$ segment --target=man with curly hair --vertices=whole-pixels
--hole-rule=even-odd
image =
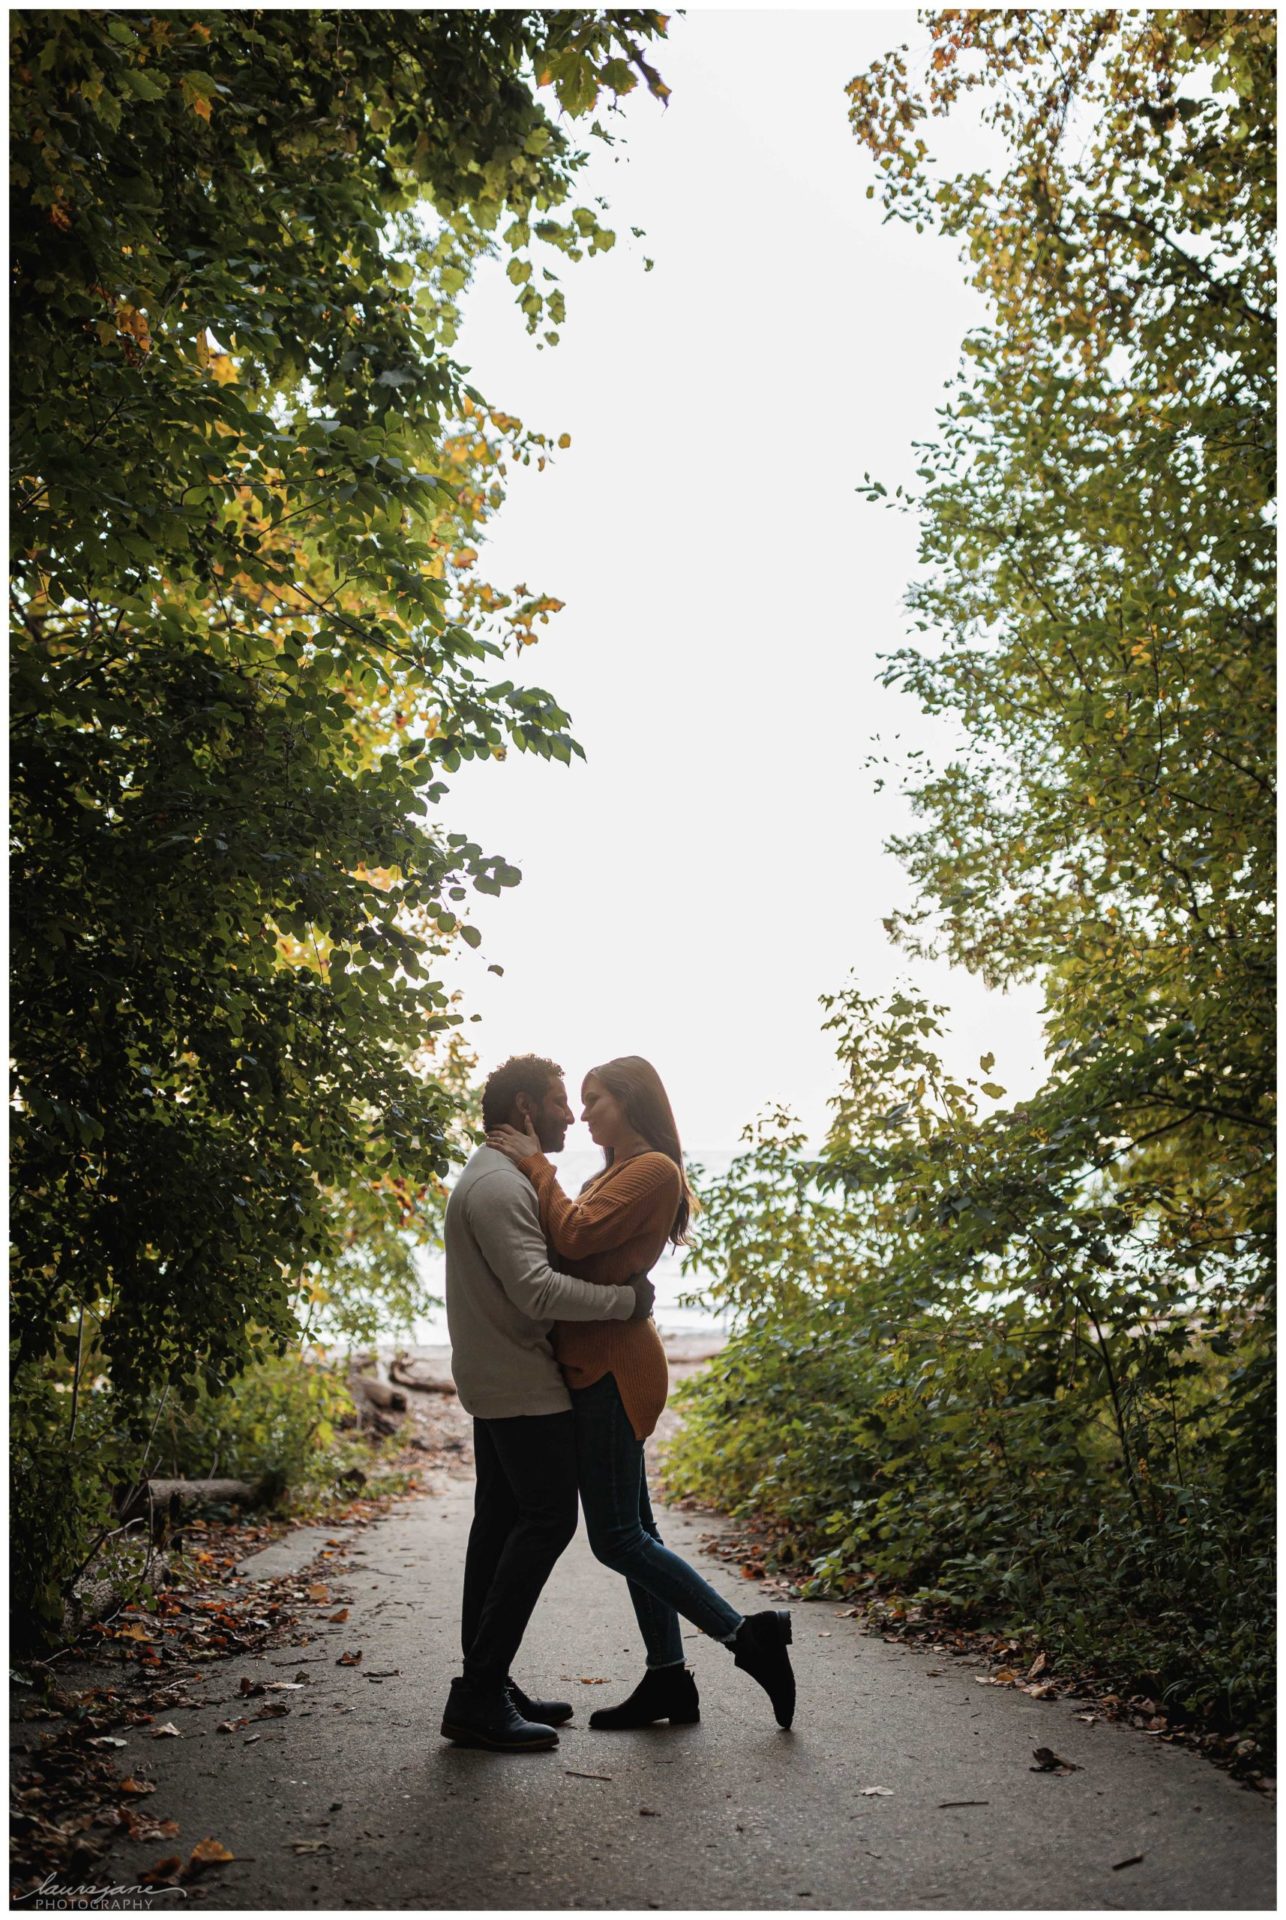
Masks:
[[[558,1745],[557,1726],[573,1714],[570,1703],[529,1699],[509,1672],[532,1612],[556,1561],[573,1536],[577,1521],[577,1475],[571,1400],[548,1339],[555,1320],[603,1321],[647,1318],[655,1292],[646,1274],[621,1287],[606,1288],[551,1268],[534,1188],[508,1156],[485,1145],[474,1151],[452,1193],[445,1216],[446,1300],[454,1379],[464,1408],[473,1415],[477,1480],[474,1515],[466,1557],[462,1618],[463,1674],[453,1679],[440,1731],[458,1744],[498,1751],[531,1751]],[[573,1119],[560,1066],[539,1055],[510,1058],[490,1075],[483,1090],[483,1125],[533,1128],[545,1152],[560,1152]]]

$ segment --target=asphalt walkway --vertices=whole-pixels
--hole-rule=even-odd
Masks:
[[[1193,1753],[1112,1724],[1078,1722],[1076,1701],[1045,1701],[979,1684],[983,1666],[885,1643],[826,1603],[793,1604],[799,1707],[793,1732],[776,1728],[765,1696],[724,1652],[693,1631],[690,1656],[703,1699],[699,1726],[611,1735],[588,1731],[589,1710],[626,1693],[642,1671],[626,1589],[576,1538],[548,1586],[519,1661],[523,1686],[573,1699],[577,1711],[555,1752],[502,1758],[453,1748],[437,1732],[449,1678],[457,1669],[457,1606],[473,1482],[459,1470],[374,1525],[350,1533],[325,1570],[330,1595],[310,1644],[206,1670],[223,1703],[174,1714],[182,1737],[151,1741],[140,1729],[120,1758],[158,1782],[150,1807],[179,1821],[184,1849],[209,1834],[238,1856],[203,1879],[191,1909],[1035,1909],[1271,1909],[1274,1902],[1273,1807]],[[710,1521],[673,1512],[661,1518],[666,1539],[742,1605],[766,1597],[700,1548]],[[295,1687],[269,1696],[291,1711],[223,1735],[242,1675]],[[301,1567],[324,1537],[303,1532],[244,1564],[253,1576]],[[144,1849],[119,1841],[96,1877],[136,1880]],[[1077,1771],[1033,1772],[1035,1747],[1049,1747]],[[327,1622],[336,1601],[350,1606],[345,1623]]]

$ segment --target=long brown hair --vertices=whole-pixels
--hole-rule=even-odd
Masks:
[[[639,1056],[623,1056],[591,1069],[591,1073],[619,1103],[629,1123],[654,1151],[662,1153],[672,1160],[681,1174],[681,1197],[669,1237],[675,1246],[685,1243],[687,1226],[698,1205],[687,1180],[680,1140],[671,1105],[659,1075],[650,1062]],[[605,1167],[613,1165],[614,1149],[605,1148]]]

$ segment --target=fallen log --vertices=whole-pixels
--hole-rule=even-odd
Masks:
[[[258,1488],[245,1480],[229,1478],[196,1480],[151,1478],[144,1484],[155,1504],[167,1503],[173,1496],[184,1502],[192,1501],[251,1503],[258,1497]]]
[[[252,1484],[243,1480],[230,1478],[197,1480],[152,1478],[117,1491],[117,1516],[123,1521],[152,1514],[154,1536],[163,1534],[167,1520],[172,1525],[177,1523],[179,1513],[184,1506],[205,1503],[252,1505],[266,1498],[267,1490],[263,1482]]]
[[[453,1381],[439,1370],[432,1368],[430,1363],[399,1352],[389,1367],[389,1377],[392,1382],[415,1391],[440,1393],[454,1396],[457,1390]]]
[[[347,1383],[349,1392],[360,1407],[364,1403],[386,1412],[406,1412],[408,1404],[405,1393],[385,1382],[369,1376],[354,1372],[349,1375]]]

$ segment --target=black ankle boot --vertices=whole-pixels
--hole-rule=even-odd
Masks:
[[[499,1685],[481,1690],[458,1676],[452,1681],[441,1727],[442,1736],[462,1746],[500,1752],[521,1752],[547,1750],[558,1746],[558,1734],[551,1725],[529,1722],[518,1711],[505,1687]]]
[[[574,1711],[573,1705],[568,1702],[533,1698],[527,1695],[510,1676],[506,1682],[506,1690],[510,1700],[517,1711],[526,1721],[556,1727],[571,1719]]]
[[[684,1665],[646,1669],[643,1679],[627,1699],[615,1707],[597,1710],[591,1714],[589,1724],[592,1729],[611,1730],[643,1727],[665,1719],[672,1724],[693,1724],[700,1720],[699,1696],[694,1677]]]
[[[747,1616],[731,1644],[736,1665],[751,1674],[769,1695],[778,1724],[785,1728],[791,1727],[796,1699],[796,1686],[787,1648],[792,1639],[792,1622],[788,1610],[771,1610]]]

